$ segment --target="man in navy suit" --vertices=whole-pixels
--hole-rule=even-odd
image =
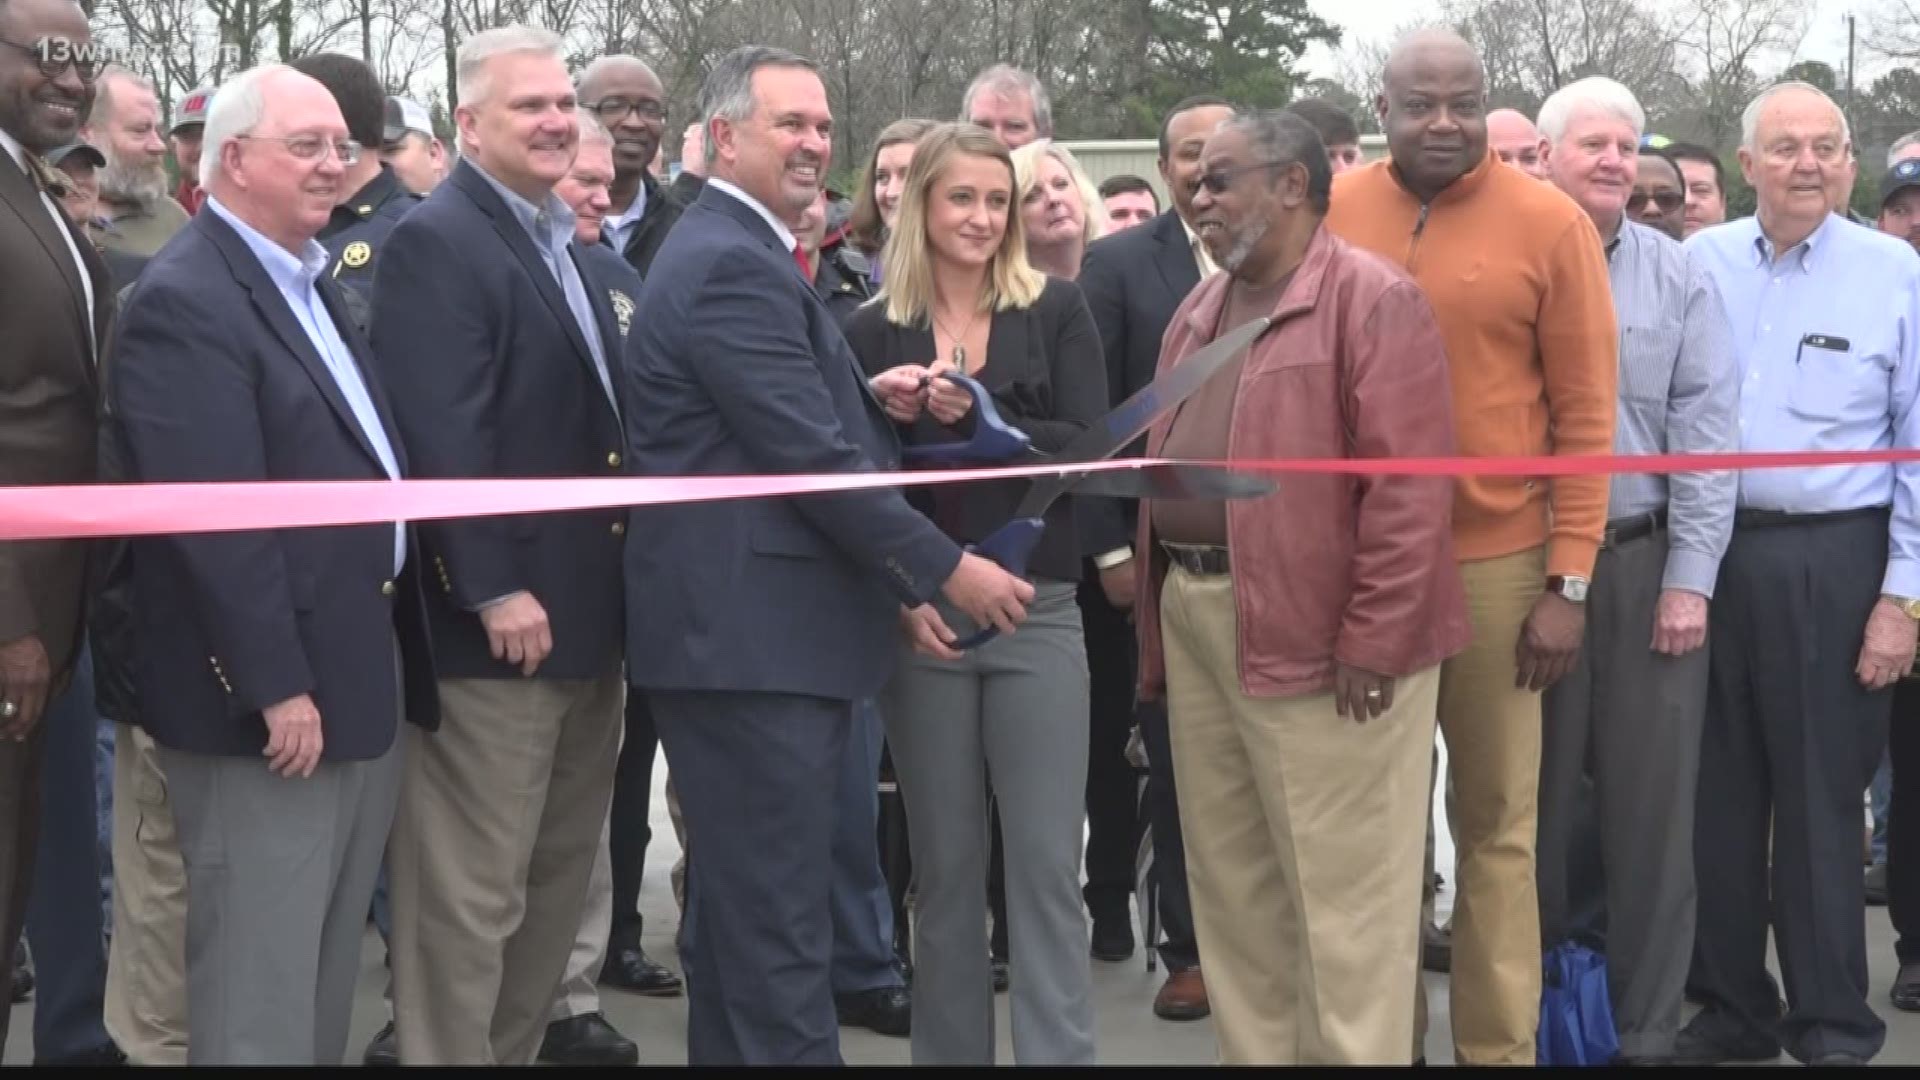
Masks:
[[[155,740],[169,784],[188,882],[187,945],[189,1064],[339,1065],[344,1055],[365,919],[400,786],[400,719],[433,723],[437,705],[420,593],[411,574],[406,526],[380,525],[153,537],[133,543],[134,647],[141,722]],[[328,90],[284,65],[268,65],[242,74],[222,88],[208,116],[201,178],[210,200],[130,292],[110,359],[114,413],[134,481],[398,480],[408,464],[381,389],[369,376],[369,349],[351,321],[315,236],[333,208],[341,178],[359,153]]]
[[[389,854],[396,1037],[402,1064],[531,1064],[581,919],[610,795],[621,727],[624,510],[452,520],[423,527],[430,623],[441,677],[442,725],[433,738],[413,740]],[[376,274],[371,324],[376,356],[418,475],[434,477],[620,476],[626,471],[626,448],[613,377],[621,338],[609,291],[574,239],[574,213],[551,190],[572,165],[577,143],[575,95],[559,37],[543,30],[511,26],[470,36],[456,59],[461,160],[450,176],[393,229]]]
[[[690,1064],[837,1064],[840,1060],[830,973],[833,943],[830,909],[835,786],[857,700],[874,696],[890,673],[902,607],[919,607],[942,592],[975,621],[1013,632],[1033,588],[981,557],[963,553],[892,489],[770,500],[715,501],[636,509],[627,557],[629,678],[647,691],[679,790],[690,850],[684,965],[689,991]],[[641,294],[625,358],[636,407],[625,417],[638,468],[649,475],[835,473],[894,468],[899,447],[877,394],[902,416],[922,389],[915,374],[897,369],[869,388],[832,315],[795,264],[793,227],[817,196],[829,168],[832,121],[823,84],[808,60],[780,50],[749,46],[725,56],[713,68],[700,95],[709,181],[662,246]],[[951,630],[940,626],[917,644],[950,655]]]

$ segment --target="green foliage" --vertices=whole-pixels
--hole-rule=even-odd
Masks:
[[[1160,117],[1176,102],[1201,88],[1252,107],[1280,107],[1294,98],[1295,71],[1308,46],[1317,41],[1333,47],[1340,42],[1340,31],[1314,14],[1306,0],[1154,0],[1149,11],[1152,27],[1148,73],[1126,103],[1130,122],[1137,128],[1157,129]]]

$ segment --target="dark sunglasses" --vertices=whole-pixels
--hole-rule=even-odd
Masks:
[[[66,38],[47,37],[30,44],[24,44],[0,38],[0,43],[33,56],[38,62],[38,68],[42,75],[50,79],[58,78],[70,65],[82,82],[91,84],[107,65],[108,59],[95,55],[96,45],[78,45]]]
[[[1248,172],[1291,164],[1287,162],[1268,161],[1256,163],[1232,169],[1210,171],[1199,177],[1197,183],[1211,194],[1217,196],[1223,194],[1230,189],[1233,179]]]
[[[1651,194],[1637,191],[1630,195],[1626,203],[1626,210],[1637,213],[1642,211],[1650,199],[1661,213],[1670,213],[1682,207],[1685,201],[1685,194],[1669,191],[1662,191]]]

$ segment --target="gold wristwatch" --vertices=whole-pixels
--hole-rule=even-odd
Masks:
[[[1916,620],[1920,620],[1920,599],[1909,598],[1896,595],[1883,593],[1882,598],[1888,601],[1898,608],[1907,616]]]

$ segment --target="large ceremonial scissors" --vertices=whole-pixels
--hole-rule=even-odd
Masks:
[[[1273,492],[1276,483],[1269,477],[1240,473],[1219,467],[1175,464],[1170,466],[1143,466],[1136,471],[1092,473],[1068,471],[1033,479],[1009,522],[969,549],[1024,578],[1031,553],[1045,529],[1045,512],[1069,491],[1138,497],[1219,499],[1255,497]],[[1262,317],[1241,325],[1198,350],[1094,422],[1057,453],[1042,461],[1063,464],[1099,462],[1118,454],[1156,421],[1181,405],[1242,350],[1252,345],[1272,326],[1271,318]],[[1028,436],[1004,422],[984,388],[975,380],[949,372],[938,375],[966,389],[974,399],[975,427],[969,440],[913,446],[905,451],[915,459],[954,462],[1007,461],[1034,453]],[[974,648],[997,636],[990,626],[954,644],[960,651]]]

